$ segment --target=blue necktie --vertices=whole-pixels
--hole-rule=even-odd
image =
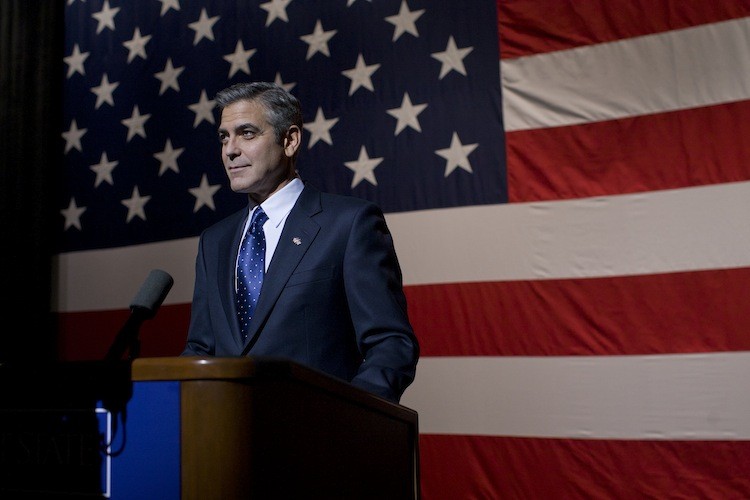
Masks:
[[[236,296],[239,325],[243,338],[247,338],[249,324],[254,312],[260,293],[264,275],[265,246],[265,236],[262,228],[268,217],[259,206],[254,213],[241,247],[237,267],[238,288]]]

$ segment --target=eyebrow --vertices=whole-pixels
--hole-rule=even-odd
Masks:
[[[241,131],[249,129],[255,132],[261,131],[260,127],[259,127],[250,122],[246,123],[240,124],[234,127],[234,132],[237,133],[241,132]],[[221,126],[216,132],[220,134],[224,134],[228,132],[227,128]]]

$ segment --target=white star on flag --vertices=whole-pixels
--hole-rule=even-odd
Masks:
[[[162,18],[166,12],[171,8],[176,11],[180,11],[179,0],[159,0],[162,4],[160,14]]]
[[[280,86],[286,90],[286,91],[290,91],[295,87],[296,83],[284,83],[282,79],[281,74],[277,72],[274,80],[275,84]]]
[[[353,69],[342,71],[342,74],[351,80],[349,95],[351,96],[360,86],[374,92],[374,87],[371,80],[372,75],[380,66],[380,64],[366,65],[362,54],[360,53],[358,56],[356,64]]]
[[[421,132],[420,124],[418,120],[418,115],[429,105],[423,104],[413,105],[407,92],[405,93],[402,100],[402,104],[400,108],[394,108],[387,110],[388,114],[398,119],[397,122],[394,136],[397,136],[402,130],[408,126],[419,132]]]
[[[101,82],[99,86],[92,87],[91,92],[97,96],[96,102],[94,108],[97,109],[104,103],[114,106],[114,102],[112,92],[119,86],[118,82],[110,83],[106,73],[102,75]]]
[[[92,17],[98,21],[96,32],[98,35],[104,28],[108,28],[115,32],[114,16],[120,11],[120,7],[114,8],[110,8],[108,0],[105,0],[101,11],[92,14]]]
[[[242,40],[238,40],[236,46],[235,51],[231,54],[223,56],[223,59],[231,63],[228,78],[232,78],[237,71],[242,71],[250,76],[250,71],[248,61],[256,53],[256,49],[251,49],[245,50]]]
[[[474,172],[473,171],[467,156],[476,149],[478,145],[477,143],[466,145],[462,144],[457,133],[453,131],[450,147],[445,149],[436,150],[435,153],[447,160],[444,175],[445,178],[458,167],[463,169],[470,173]]]
[[[105,180],[109,185],[114,185],[112,175],[112,170],[120,163],[117,161],[109,161],[106,152],[102,152],[99,163],[90,166],[90,169],[96,173],[96,178],[94,182],[94,188],[98,187]]]
[[[149,42],[152,37],[151,35],[142,36],[138,27],[135,27],[133,37],[129,40],[122,43],[129,51],[127,62],[128,64],[136,57],[140,57],[145,60],[147,57],[145,49],[145,45]]]
[[[309,44],[306,60],[309,60],[315,53],[320,52],[330,58],[329,48],[327,43],[337,32],[338,30],[324,31],[320,20],[317,20],[313,33],[308,35],[301,36],[300,39]]]
[[[76,204],[75,198],[71,197],[69,204],[67,208],[60,211],[65,218],[64,229],[65,231],[70,227],[75,227],[80,230],[82,229],[80,221],[80,216],[86,211],[86,207],[78,207]]]
[[[287,16],[286,9],[291,0],[272,0],[272,1],[261,4],[260,7],[268,12],[267,19],[265,25],[267,27],[277,18],[285,22],[289,21]]]
[[[138,186],[134,186],[131,198],[121,200],[121,203],[128,208],[128,213],[126,219],[126,223],[129,223],[136,215],[145,221],[146,219],[144,208],[145,204],[150,200],[151,196],[141,196],[139,192]]]
[[[171,58],[168,58],[166,62],[164,70],[155,74],[155,77],[161,81],[159,95],[162,95],[169,87],[179,92],[180,88],[177,79],[184,70],[184,67],[174,68]]]
[[[193,45],[197,45],[199,41],[205,38],[214,42],[213,25],[219,20],[220,16],[208,17],[205,7],[203,8],[200,14],[199,20],[188,24],[189,27],[195,31],[195,35]]]
[[[353,188],[358,185],[361,181],[365,180],[369,181],[372,185],[377,186],[377,181],[373,170],[383,161],[383,157],[377,158],[369,158],[365,146],[361,146],[361,147],[358,159],[354,161],[345,162],[345,166],[354,172],[355,174],[352,180],[351,187]]]
[[[177,164],[177,158],[184,152],[185,148],[174,149],[169,138],[166,141],[164,150],[153,155],[157,159],[160,161],[160,167],[158,175],[162,176],[165,171],[169,169],[179,174],[179,168]]]
[[[204,119],[210,123],[214,125],[215,121],[213,111],[216,101],[208,99],[205,89],[202,89],[198,103],[191,104],[187,107],[196,114],[193,124],[193,128],[196,128]]]
[[[454,70],[465,76],[467,75],[463,60],[473,49],[473,47],[458,49],[452,36],[450,36],[448,41],[446,50],[442,52],[432,53],[432,57],[442,62],[439,79],[441,79],[452,70]]]
[[[132,137],[138,135],[144,138],[147,138],[144,125],[146,121],[152,116],[149,114],[141,115],[139,110],[138,105],[134,105],[133,111],[130,118],[121,120],[121,123],[128,128],[126,142],[129,142]]]
[[[78,151],[82,151],[81,140],[82,136],[87,132],[87,128],[78,129],[77,123],[74,118],[71,123],[71,126],[67,132],[63,132],[62,135],[66,142],[64,149],[64,153],[68,153],[70,149],[76,148]]]
[[[304,129],[309,130],[311,135],[308,145],[309,150],[318,140],[322,140],[332,146],[332,139],[330,135],[330,129],[338,122],[338,118],[326,119],[323,112],[322,108],[319,107],[316,113],[315,121],[304,124]]]
[[[78,43],[74,44],[72,55],[64,57],[64,61],[68,66],[68,71],[66,77],[69,78],[76,72],[80,73],[81,75],[85,75],[85,70],[83,65],[85,61],[89,56],[90,52],[81,53]]]
[[[413,11],[409,10],[406,0],[403,0],[401,4],[399,14],[386,17],[385,20],[394,25],[394,33],[392,41],[395,42],[404,32],[409,33],[418,38],[419,36],[415,23],[418,18],[424,13],[424,9]]]
[[[209,185],[205,172],[201,177],[201,181],[199,186],[195,188],[189,188],[189,191],[196,199],[193,211],[195,214],[201,207],[206,206],[215,211],[213,196],[221,187],[219,184],[215,185]]]

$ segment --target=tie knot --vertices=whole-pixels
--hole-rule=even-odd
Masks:
[[[268,216],[259,205],[255,211],[252,216],[250,227],[252,228],[253,226],[260,227],[268,220]]]

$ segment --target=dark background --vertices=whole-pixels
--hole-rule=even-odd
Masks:
[[[54,196],[62,171],[62,76],[64,69],[64,16],[65,0],[0,0],[0,161],[0,227],[2,254],[0,273],[3,291],[0,297],[3,324],[0,328],[0,363],[14,360],[43,361],[56,359],[56,324],[50,308],[52,283],[51,261],[54,229],[62,220]]]

